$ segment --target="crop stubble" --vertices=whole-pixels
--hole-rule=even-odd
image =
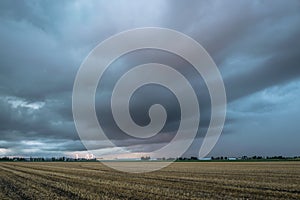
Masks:
[[[115,199],[217,199],[221,198],[232,199],[300,199],[300,162],[190,162],[174,163],[167,167],[159,171],[148,173],[134,174],[119,172],[111,169],[97,162],[0,162],[0,199]],[[119,164],[125,164],[121,162]]]

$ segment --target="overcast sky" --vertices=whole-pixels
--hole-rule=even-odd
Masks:
[[[222,75],[226,88],[228,104],[226,122],[220,139],[209,156],[274,155],[294,156],[300,154],[300,40],[300,0],[265,1],[261,0],[235,1],[117,1],[8,1],[2,0],[0,6],[0,156],[60,156],[65,155],[72,156],[76,153],[85,153],[85,149],[79,139],[72,117],[72,91],[74,79],[82,61],[99,42],[119,32],[133,28],[154,26],[169,28],[185,33],[200,43],[208,52],[214,60]],[[162,103],[168,111],[168,122],[160,134],[150,140],[132,140],[118,130],[109,113],[107,95],[100,95],[112,92],[112,85],[124,71],[133,65],[151,62],[165,63],[177,69],[191,79],[192,84],[197,90],[201,111],[204,111],[197,138],[185,155],[197,155],[210,118],[209,107],[210,103],[207,92],[200,77],[195,75],[186,62],[173,55],[163,52],[146,50],[133,53],[116,61],[107,72],[106,79],[101,80],[97,91],[96,106],[98,116],[104,116],[102,123],[108,135],[120,147],[112,149],[102,149],[103,155],[124,153],[128,155],[132,152],[146,152],[160,147],[170,140],[178,127],[180,115],[178,108],[178,103],[172,94],[164,88],[155,86],[142,88],[132,97],[131,106],[133,119],[139,124],[145,125],[150,121],[147,117],[147,108],[154,103]]]

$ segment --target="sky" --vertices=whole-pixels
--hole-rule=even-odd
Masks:
[[[98,43],[119,32],[134,28],[147,27],[162,27],[177,30],[193,38],[203,46],[213,59],[218,67],[224,81],[227,97],[227,107],[226,120],[221,137],[208,156],[232,156],[253,155],[272,156],[276,155],[293,156],[300,156],[300,99],[300,1],[296,0],[285,1],[281,0],[213,1],[124,1],[10,1],[2,0],[0,6],[0,156],[68,156],[72,157],[76,154],[83,155],[87,153],[76,131],[72,114],[72,90],[76,74],[85,57]],[[170,65],[188,77],[196,89],[201,111],[201,120],[197,137],[184,155],[189,156],[197,155],[208,126],[210,117],[210,104],[209,95],[201,77],[196,75],[187,62],[171,54],[153,50],[146,50],[131,53],[117,60],[108,70],[105,77],[98,86],[96,97],[96,113],[108,136],[118,147],[100,149],[101,155],[117,157],[122,155],[128,157],[162,147],[176,134],[180,117],[178,103],[172,94],[166,89],[155,85],[142,88],[132,97],[130,107],[133,119],[137,124],[146,125],[150,122],[146,111],[153,103],[159,103],[165,106],[168,116],[166,125],[158,135],[148,140],[138,140],[130,138],[121,132],[113,121],[109,107],[109,95],[116,80],[132,66],[153,61]]]

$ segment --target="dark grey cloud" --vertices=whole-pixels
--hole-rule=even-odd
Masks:
[[[286,154],[300,154],[299,150],[290,138],[299,139],[299,126],[296,122],[299,117],[299,108],[297,98],[300,74],[300,43],[298,37],[300,33],[300,1],[191,1],[187,2],[173,1],[153,1],[149,2],[133,1],[117,1],[108,3],[103,1],[0,1],[0,8],[0,112],[0,153],[15,155],[61,155],[67,152],[84,150],[74,127],[71,106],[71,99],[73,83],[78,68],[90,50],[103,40],[118,32],[132,28],[148,26],[158,26],[175,29],[191,36],[206,48],[218,66],[224,79],[229,104],[227,118],[222,137],[212,154],[277,154],[281,151]],[[162,52],[146,51],[128,55],[113,64],[105,79],[100,82],[96,99],[98,115],[105,114],[106,118],[101,122],[115,143],[129,151],[148,151],[158,148],[170,140],[174,135],[178,126],[180,113],[176,101],[173,96],[161,88],[147,87],[135,94],[130,105],[133,118],[138,124],[148,124],[147,108],[156,101],[166,105],[169,115],[168,122],[162,133],[148,141],[132,140],[118,130],[108,109],[109,103],[104,101],[109,99],[114,81],[131,66],[154,61],[172,66],[185,75],[196,90],[200,103],[202,121],[199,123],[200,130],[197,138],[186,155],[194,155],[198,150],[210,119],[210,102],[206,86],[185,61]],[[262,148],[271,138],[277,146],[266,145],[266,149]],[[257,151],[251,150],[251,146],[256,147]],[[282,114],[282,109],[290,111]],[[285,132],[286,138],[281,132]]]

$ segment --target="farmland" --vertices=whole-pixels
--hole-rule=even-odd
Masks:
[[[100,163],[94,162],[0,162],[0,199],[214,199],[218,198],[233,199],[300,199],[300,162],[294,162],[289,162],[186,162],[174,163],[167,167],[159,171],[149,173],[133,174],[126,173],[113,170]]]

